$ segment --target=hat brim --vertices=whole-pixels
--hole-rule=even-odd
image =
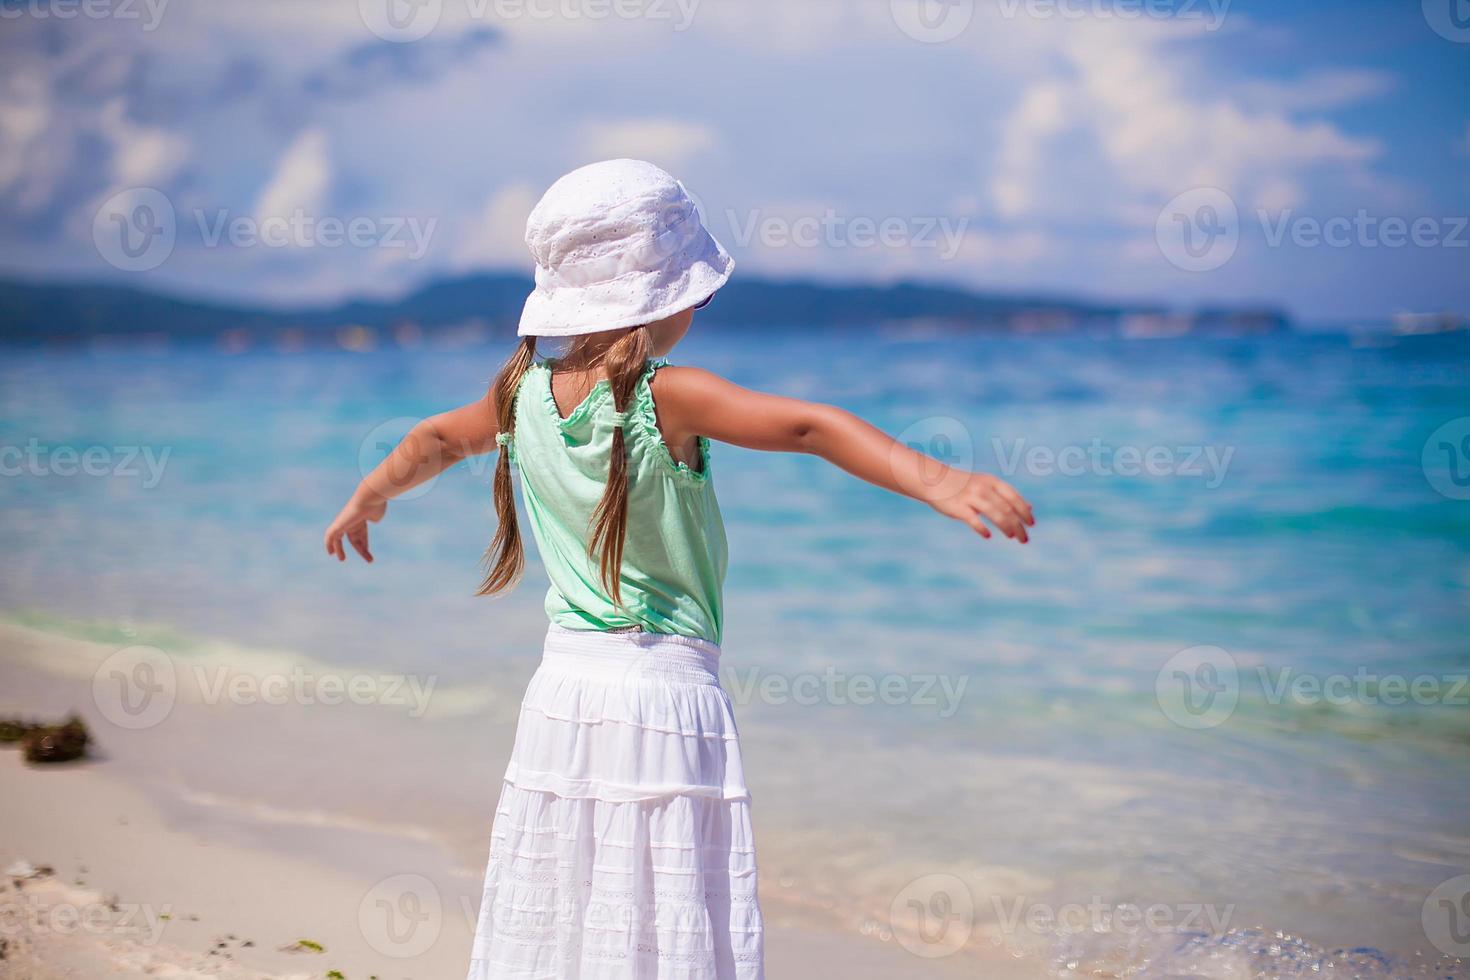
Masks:
[[[736,262],[708,231],[702,228],[689,244],[660,270],[629,273],[607,281],[582,286],[552,286],[538,273],[538,285],[525,304],[518,332],[521,337],[571,337],[644,325],[672,316],[694,306],[713,295],[729,281]]]

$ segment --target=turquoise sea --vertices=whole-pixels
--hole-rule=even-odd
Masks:
[[[1038,957],[1059,975],[1467,976],[1435,943],[1438,889],[1470,868],[1470,336],[1298,335],[1237,339],[1000,338],[919,333],[732,330],[692,336],[673,356],[753,387],[846,406],[940,458],[1002,473],[1033,502],[1040,520],[1030,547],[981,540],[923,507],[858,484],[817,460],[715,448],[713,466],[732,541],[725,673],[748,744],[767,889],[796,908],[882,940],[921,944],[904,930],[951,908],[950,881],[969,883],[968,941]],[[543,628],[539,568],[512,598],[475,600],[479,557],[493,532],[489,459],[460,466],[374,529],[377,565],[339,567],[323,556],[320,533],[360,476],[415,419],[481,396],[504,348],[437,349],[431,342],[412,350],[220,353],[212,349],[7,351],[0,360],[0,615],[46,629],[227,641],[241,650],[293,651],[317,661],[433,673],[443,691],[523,686]],[[1063,929],[1006,926],[1014,897],[1026,908],[1103,907]],[[1116,929],[1118,907],[1163,907],[1170,922],[1142,936]],[[1202,958],[1237,964],[1242,972],[1194,973]],[[443,820],[478,818],[446,794]]]

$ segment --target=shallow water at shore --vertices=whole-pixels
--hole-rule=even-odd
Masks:
[[[1337,975],[1402,976],[1415,951],[1433,955],[1421,916],[1427,894],[1470,868],[1470,661],[1470,503],[1436,493],[1422,462],[1429,435],[1470,406],[1470,346],[1463,337],[1412,338],[1363,349],[1340,337],[1130,342],[1078,338],[929,341],[866,335],[762,342],[699,337],[677,356],[760,387],[844,404],[941,457],[1008,472],[1042,517],[1029,549],[982,542],[913,505],[854,484],[816,461],[717,449],[714,464],[733,543],[724,683],[737,702],[757,805],[766,890],[781,909],[898,943],[908,909],[937,911],[969,892],[967,945],[1017,950],[1060,973],[1111,962],[1114,972],[1189,972],[1190,957],[1212,956],[1249,977],[1251,956],[1286,965],[1363,945],[1395,959],[1378,974],[1341,953]],[[479,396],[497,353],[423,351],[364,355],[18,354],[0,366],[0,445],[50,448],[53,471],[0,479],[0,536],[8,542],[0,599],[10,621],[119,646],[142,643],[239,674],[284,672],[304,662],[320,673],[406,672],[435,682],[426,715],[398,710],[373,750],[394,793],[352,777],[351,711],[313,713],[306,745],[332,756],[321,786],[280,778],[265,745],[227,778],[182,753],[159,772],[199,798],[251,798],[279,813],[322,812],[442,835],[472,869],[497,778],[484,740],[503,738],[544,631],[536,567],[516,596],[492,604],[471,599],[479,554],[492,529],[487,468],[461,467],[419,499],[395,505],[377,535],[377,566],[334,568],[320,553],[320,530],[368,460],[412,418]],[[55,447],[106,447],[114,472],[94,477],[57,474]],[[1081,932],[1006,924],[1018,899],[1023,910],[1084,909]],[[1115,911],[1162,906],[1169,925],[1119,947]],[[1191,940],[1194,910],[1213,911],[1226,941]],[[1223,686],[1231,711],[1176,686],[1193,678]],[[1128,475],[1126,447],[1162,463],[1155,474]],[[163,463],[152,486],[144,447]]]

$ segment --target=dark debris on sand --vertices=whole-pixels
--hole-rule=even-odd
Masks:
[[[84,757],[88,746],[92,741],[90,732],[79,716],[73,714],[60,724],[33,723],[17,718],[0,718],[0,744],[20,744],[26,762],[36,764],[51,764],[71,761]]]

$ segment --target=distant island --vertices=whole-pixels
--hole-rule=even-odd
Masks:
[[[209,342],[235,349],[330,346],[363,349],[439,337],[467,344],[512,336],[532,281],[523,275],[488,273],[436,280],[394,301],[357,300],[331,305],[276,309],[177,296],[125,286],[99,283],[0,281],[0,345],[61,345],[96,342]],[[908,282],[891,285],[841,285],[744,277],[731,283],[701,317],[702,323],[750,328],[764,325],[829,329],[884,326],[922,332],[1064,333],[1077,331],[1134,336],[1174,336],[1197,333],[1236,335],[1280,332],[1291,328],[1290,316],[1281,309],[1257,307],[1215,307],[1182,312],[1162,305],[1106,304],[1050,297],[983,294],[946,286]]]

